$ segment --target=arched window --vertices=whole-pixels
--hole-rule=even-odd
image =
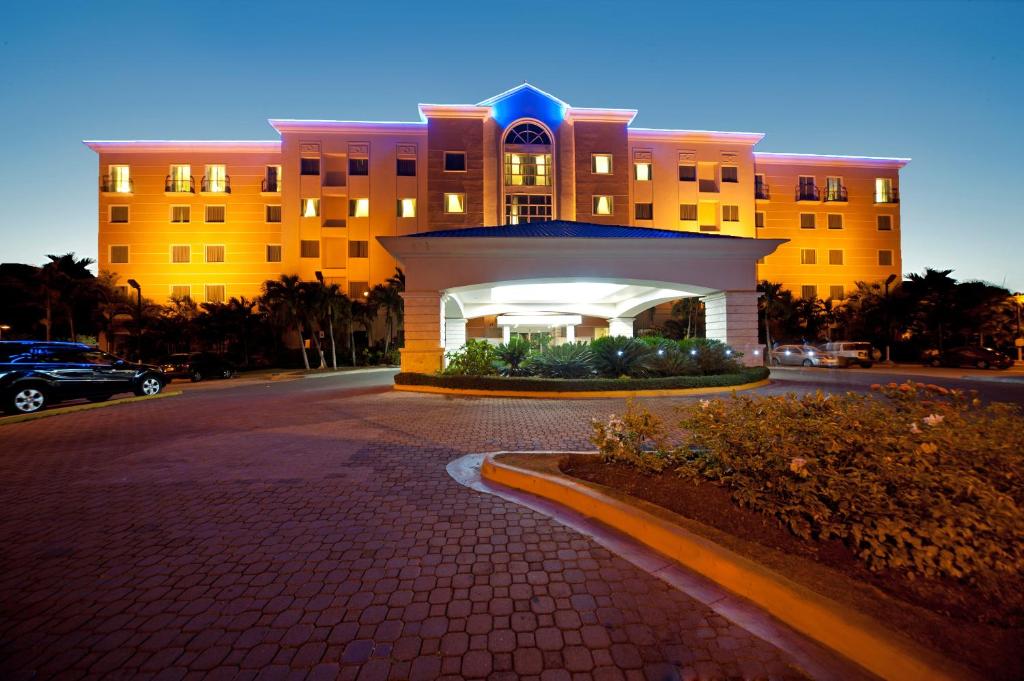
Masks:
[[[505,138],[505,144],[546,145],[551,145],[551,141],[548,134],[544,129],[537,125],[532,123],[522,123],[515,126],[508,131]]]

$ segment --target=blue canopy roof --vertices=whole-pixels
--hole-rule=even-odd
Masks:
[[[416,233],[408,236],[437,238],[466,237],[515,238],[589,238],[593,239],[616,238],[639,239],[732,239],[739,238],[725,235],[678,231],[673,230],[559,220],[533,222],[516,225],[484,226]]]

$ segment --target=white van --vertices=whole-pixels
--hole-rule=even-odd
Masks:
[[[865,342],[836,341],[838,342],[829,342],[820,346],[821,349],[834,355],[844,360],[847,365],[856,363],[865,368],[870,368],[873,364],[874,358],[871,343]]]

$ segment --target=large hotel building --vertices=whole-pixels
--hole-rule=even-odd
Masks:
[[[757,278],[780,282],[797,296],[843,299],[859,280],[876,281],[901,273],[899,171],[908,159],[756,152],[763,134],[633,127],[635,109],[576,108],[526,83],[475,105],[420,104],[418,121],[406,122],[271,119],[277,139],[266,141],[86,141],[99,160],[99,267],[138,281],[148,297],[161,302],[174,295],[208,302],[259,294],[262,281],[287,273],[339,283],[353,297],[391,276],[397,261],[377,239],[440,230],[558,220],[788,241],[757,263]]]

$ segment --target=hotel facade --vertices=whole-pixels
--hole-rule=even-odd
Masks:
[[[146,296],[162,303],[172,296],[188,296],[199,302],[258,295],[263,281],[286,274],[338,283],[355,298],[405,264],[394,239],[471,228],[520,227],[557,220],[565,231],[546,237],[594,237],[572,223],[762,241],[765,253],[752,259],[743,289],[762,279],[780,282],[797,296],[842,300],[858,281],[877,281],[901,272],[899,171],[909,159],[756,152],[763,134],[638,128],[632,125],[636,110],[574,107],[526,83],[475,105],[420,104],[418,122],[389,122],[271,119],[278,138],[268,141],[86,141],[99,160],[99,268],[139,282]],[[503,310],[491,306],[479,309],[492,314],[468,318],[470,335],[503,337],[494,320]],[[613,322],[583,315],[574,337],[605,334]],[[584,274],[595,282],[605,278],[580,263]],[[453,241],[427,240],[442,249]],[[511,281],[527,281],[513,272]],[[570,241],[558,246],[576,250]]]

